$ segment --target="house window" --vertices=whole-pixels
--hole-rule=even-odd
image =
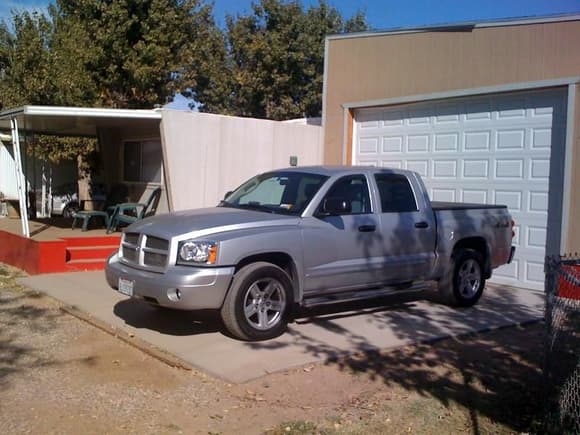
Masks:
[[[161,145],[158,141],[129,141],[124,143],[124,154],[123,167],[124,181],[129,182],[156,183],[161,183],[162,154]]]

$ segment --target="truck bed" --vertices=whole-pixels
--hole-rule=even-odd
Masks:
[[[507,206],[503,205],[484,204],[468,203],[447,202],[437,201],[432,201],[431,204],[433,211],[455,210],[478,209],[496,209],[507,208]]]

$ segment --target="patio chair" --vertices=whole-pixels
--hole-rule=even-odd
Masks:
[[[82,220],[82,231],[87,231],[90,220],[96,217],[101,218],[104,224],[104,227],[108,229],[110,225],[110,219],[113,208],[117,204],[126,202],[128,199],[128,187],[124,184],[113,184],[107,196],[104,206],[102,210],[80,211],[73,214],[72,230],[76,227],[77,221]]]
[[[160,187],[159,187],[152,191],[146,203],[127,203],[117,204],[114,208],[110,216],[109,224],[106,233],[115,232],[120,224],[130,224],[149,216],[153,216],[156,212],[159,202],[162,190]]]

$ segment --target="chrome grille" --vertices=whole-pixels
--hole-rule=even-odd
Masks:
[[[167,264],[170,242],[164,239],[137,233],[125,233],[122,243],[121,258],[124,263],[138,267],[142,269],[158,272],[163,272]]]
[[[166,240],[151,236],[147,236],[146,242],[146,246],[147,248],[151,248],[159,250],[168,251],[169,249],[169,242]]]
[[[144,264],[150,266],[161,267],[165,267],[167,259],[167,255],[157,253],[149,252],[145,252],[144,255]]]
[[[139,262],[139,249],[134,247],[123,245],[122,252],[123,258],[127,260],[128,262],[137,263]]]
[[[137,246],[139,242],[139,233],[125,233],[124,238],[124,242],[125,242],[132,245]]]

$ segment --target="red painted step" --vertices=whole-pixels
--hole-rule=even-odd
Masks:
[[[110,245],[106,246],[105,245],[101,246],[86,246],[66,247],[66,260],[67,262],[79,260],[86,260],[105,259],[118,250],[118,245]]]
[[[70,261],[66,263],[66,268],[70,271],[87,271],[104,270],[106,263],[106,259],[96,259],[92,260],[76,260]]]
[[[101,236],[79,237],[66,237],[61,240],[65,240],[67,247],[85,247],[106,246],[110,246],[114,245],[119,246],[121,237],[117,235],[113,236]]]

